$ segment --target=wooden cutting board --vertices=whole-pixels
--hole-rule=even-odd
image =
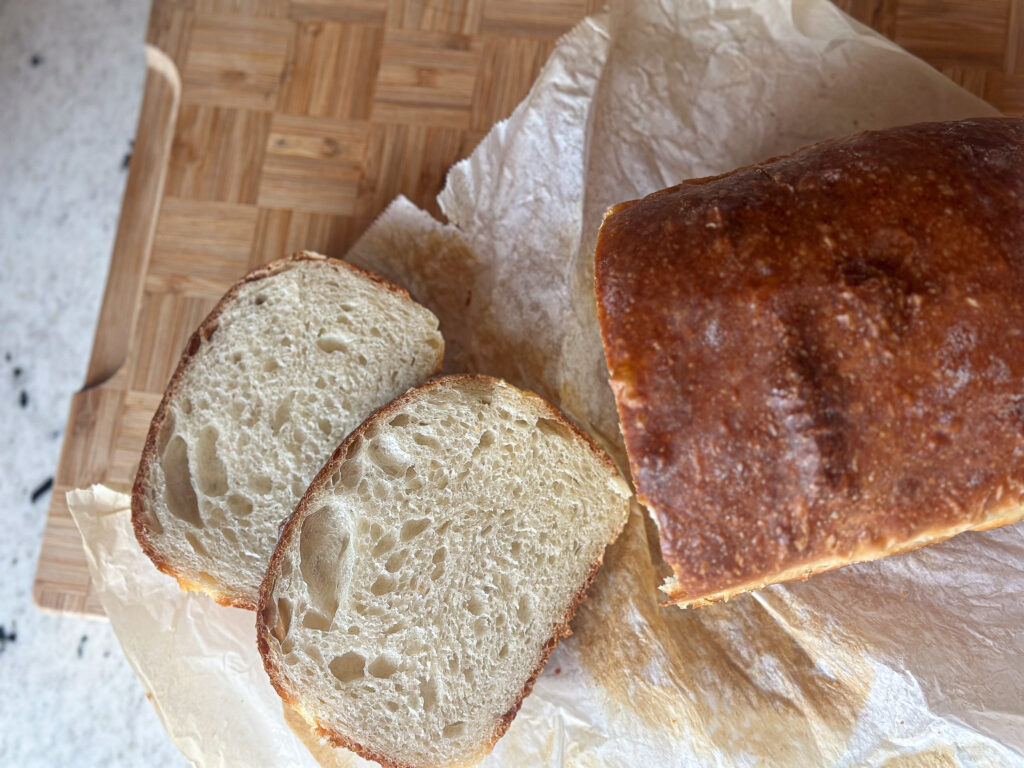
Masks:
[[[103,615],[90,583],[79,534],[66,508],[65,491],[99,482],[126,492],[130,487],[149,422],[187,338],[223,292],[249,268],[303,247],[340,257],[393,198],[400,193],[439,216],[435,199],[450,165],[469,154],[493,123],[507,116],[527,92],[559,36],[587,14],[601,10],[600,0],[154,0],[147,35],[147,82],[118,232],[85,386],[73,397],[36,576],[33,596],[41,609]],[[1024,115],[1024,0],[840,0],[839,5],[1009,114]]]

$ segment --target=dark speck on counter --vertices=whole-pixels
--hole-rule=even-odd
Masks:
[[[4,625],[0,625],[0,652],[4,651],[6,644],[15,642],[17,638],[15,625],[12,621],[9,633]]]
[[[37,53],[32,55],[30,59],[30,63],[33,68],[38,67],[45,61],[42,55]]]
[[[23,373],[23,369],[19,366],[13,368],[13,376],[17,379],[21,377]]]
[[[52,476],[44,481],[36,488],[31,492],[31,502],[35,503],[43,496],[50,491],[53,485],[54,479]]]
[[[19,396],[19,406],[22,408],[26,408],[29,401],[29,397],[27,391],[21,389]]]
[[[84,646],[88,639],[88,635],[82,635],[78,644],[76,654],[79,659],[83,658]]]
[[[121,167],[121,171],[128,171],[132,157],[132,152],[134,148],[134,139],[131,140],[129,140],[129,151],[125,153],[122,160]]]

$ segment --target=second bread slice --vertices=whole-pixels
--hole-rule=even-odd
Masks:
[[[568,623],[610,544],[627,520],[630,489],[605,454],[542,399],[487,376],[454,376],[437,379],[413,390],[375,413],[339,447],[311,486],[284,529],[262,587],[257,623],[259,644],[270,679],[279,693],[328,739],[388,766],[445,766],[471,763],[485,755],[507,728],[559,638],[568,634]]]

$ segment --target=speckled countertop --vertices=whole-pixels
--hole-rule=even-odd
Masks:
[[[34,607],[31,591],[48,504],[71,395],[83,381],[117,223],[144,78],[143,40],[150,0],[0,0],[0,329],[0,510],[4,527],[0,537],[0,766],[174,766],[186,763],[163,730],[106,622],[45,614]]]

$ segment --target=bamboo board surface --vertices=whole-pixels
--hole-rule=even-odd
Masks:
[[[597,0],[154,0],[147,35],[147,80],[127,188],[85,387],[73,397],[37,570],[34,595],[40,608],[80,614],[103,615],[90,583],[80,537],[63,500],[66,490],[101,482],[124,492],[130,488],[150,419],[188,337],[225,290],[251,267],[305,247],[339,258],[398,193],[439,216],[435,199],[450,165],[470,153],[494,122],[506,117],[524,97],[559,36],[604,4]],[[1024,0],[838,0],[838,5],[1009,114],[1024,115]]]

